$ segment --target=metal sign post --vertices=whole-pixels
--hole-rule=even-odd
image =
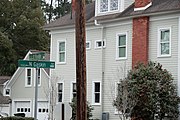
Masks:
[[[41,68],[50,68],[54,69],[55,67],[55,62],[49,61],[40,61],[37,59],[43,60],[44,58],[44,53],[40,52],[42,53],[31,54],[30,57],[31,60],[18,60],[18,67],[23,67],[36,68],[36,72],[35,87],[35,95],[34,110],[34,120],[37,120],[37,108],[38,110],[37,106],[38,100],[37,102],[38,96],[38,72],[40,69]]]
[[[38,96],[38,72],[40,69],[41,68],[36,68],[36,74],[35,87],[35,98],[34,111],[34,119],[37,120],[37,104],[38,100],[37,102]]]

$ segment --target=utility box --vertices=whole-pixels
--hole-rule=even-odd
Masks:
[[[107,112],[103,112],[102,115],[102,120],[109,120],[109,113]]]

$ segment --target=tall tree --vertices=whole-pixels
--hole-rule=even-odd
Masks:
[[[18,59],[20,59],[24,58],[25,54],[31,49],[44,50],[48,50],[49,48],[49,35],[42,28],[45,22],[41,8],[41,1],[39,0],[1,0],[0,3],[0,9],[1,7],[0,16],[0,31],[7,39],[5,40],[10,40],[12,43],[12,47],[15,51],[14,55],[16,55]],[[17,61],[14,61],[14,64],[17,64]],[[6,67],[2,65],[3,68]]]

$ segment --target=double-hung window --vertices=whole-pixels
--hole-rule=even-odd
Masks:
[[[160,57],[164,57],[172,55],[171,54],[171,29],[169,28],[160,28],[159,31],[158,37],[159,35],[158,39],[159,37],[158,44],[158,56]]]
[[[66,61],[66,42],[64,41],[59,41],[58,44],[59,49],[58,50],[58,62],[61,63],[65,63]]]
[[[93,98],[92,96],[93,100],[92,103],[95,105],[100,105],[101,103],[101,82],[93,82]]]
[[[117,61],[119,59],[126,59],[127,57],[127,33],[122,33],[124,34],[117,34],[116,42],[117,40],[116,44],[117,48],[116,46],[116,57]]]
[[[71,85],[71,90],[70,101],[73,101],[71,100],[77,97],[77,91],[76,82],[72,82]]]
[[[100,13],[107,12],[111,12],[119,10],[120,6],[120,0],[98,0],[100,1],[99,5],[100,3]]]
[[[26,69],[26,79],[25,86],[28,87],[32,85],[32,69],[28,69],[30,68]]]
[[[63,83],[58,83],[58,102],[63,102]]]
[[[77,95],[77,90],[76,83],[72,83],[72,96],[74,99]]]

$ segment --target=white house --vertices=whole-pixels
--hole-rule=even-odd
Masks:
[[[11,101],[10,97],[4,95],[8,92],[10,91],[5,91],[5,89],[4,89],[6,85],[10,79],[12,77],[8,76],[0,76],[0,119],[2,115],[2,117],[9,116],[10,107],[9,104]]]
[[[94,108],[93,114],[93,118],[96,118],[106,120],[105,117],[109,118],[109,120],[117,120],[119,117],[116,110],[113,106],[113,101],[116,96],[116,87],[119,79],[124,78],[129,70],[139,61],[146,63],[149,61],[155,61],[160,62],[163,66],[165,68],[172,73],[174,79],[174,83],[180,86],[180,0],[96,0],[96,1],[86,6],[86,42],[87,64],[87,98]],[[71,20],[71,14],[69,14],[51,23],[44,26],[44,30],[49,30],[51,35],[51,40],[50,59],[56,61],[56,68],[51,73],[52,75],[56,75],[60,78],[57,82],[59,89],[58,93],[59,97],[58,102],[62,103],[66,102],[70,102],[73,97],[76,96],[76,72],[75,37],[75,17],[74,13]],[[179,86],[177,91],[180,91]]]
[[[28,68],[18,67],[18,68],[11,78],[7,85],[6,86],[5,90],[8,91],[5,95],[10,97],[11,98],[10,111],[10,115],[13,116],[17,113],[25,113],[25,116],[28,117],[34,117],[34,113],[35,93],[35,86],[36,72],[35,68]],[[48,113],[49,103],[48,105],[49,97],[48,87],[49,85],[49,70],[47,69],[39,69],[38,74],[38,91],[37,116],[38,120],[44,120],[48,118]],[[45,51],[30,50],[25,57],[24,60],[29,60],[29,56],[30,54],[34,54],[38,52],[43,52]],[[45,59],[48,60],[49,60],[49,53],[46,52],[45,55]]]

